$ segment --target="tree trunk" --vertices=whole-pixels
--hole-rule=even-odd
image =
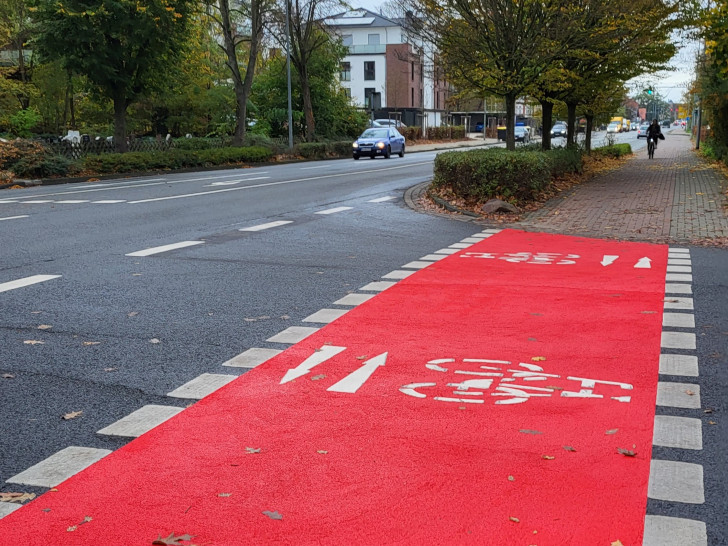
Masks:
[[[20,77],[20,81],[22,82],[21,90],[17,97],[22,110],[27,110],[30,105],[30,97],[25,93],[26,86],[24,85],[28,83],[28,76],[23,53],[23,39],[19,39],[15,44],[18,55],[18,73]]]
[[[575,134],[576,126],[576,103],[567,103],[567,147],[572,146],[576,141]]]
[[[515,104],[517,98],[515,94],[509,94],[504,97],[506,105],[506,149],[511,150],[515,150],[515,133],[514,129],[515,123]]]
[[[585,144],[585,148],[586,152],[591,152],[591,141],[593,126],[594,114],[586,114],[586,127]]]
[[[128,102],[123,92],[116,93],[113,100],[114,106],[114,147],[116,151],[122,153],[128,150],[126,135],[126,118]]]
[[[231,72],[236,100],[236,126],[233,141],[233,145],[238,146],[242,145],[245,136],[247,97],[244,91],[243,81],[238,64],[235,39],[236,39],[236,31],[231,22],[229,0],[219,0],[218,4],[221,16],[223,40],[223,46],[227,59],[226,64]]]
[[[301,65],[299,72],[300,82],[302,95],[304,112],[306,127],[306,141],[310,142],[313,141],[315,134],[315,123],[312,104],[311,92],[308,75],[307,66]]]
[[[553,124],[553,103],[546,99],[542,99],[540,103],[542,107],[542,151],[550,150],[551,146],[551,139],[550,130]]]
[[[254,73],[256,65],[259,46],[262,40],[262,35],[261,0],[251,0],[251,40],[245,77],[242,86],[242,93],[241,116],[242,120],[241,143],[245,142],[245,134],[247,127],[247,101],[252,88]],[[240,119],[238,119],[238,126],[240,126]],[[236,137],[238,132],[236,128]]]

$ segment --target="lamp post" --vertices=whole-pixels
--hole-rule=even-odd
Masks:
[[[293,136],[292,113],[292,102],[291,79],[291,70],[290,63],[291,65],[290,50],[290,23],[289,0],[285,0],[286,10],[286,58],[287,80],[287,97],[288,119],[288,132],[289,150],[293,150]]]

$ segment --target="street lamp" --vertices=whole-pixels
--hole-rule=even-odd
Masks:
[[[293,135],[292,110],[291,72],[290,43],[290,23],[289,0],[285,0],[286,10],[286,57],[287,79],[287,96],[288,118],[288,130],[289,150],[293,150]]]

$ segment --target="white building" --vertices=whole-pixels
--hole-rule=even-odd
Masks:
[[[449,90],[435,64],[433,49],[415,38],[409,36],[402,22],[392,20],[365,9],[358,9],[334,16],[326,20],[326,25],[340,37],[349,50],[341,65],[340,76],[341,84],[348,92],[353,104],[370,109],[374,107],[375,115],[399,117],[406,125],[439,126],[445,111]]]

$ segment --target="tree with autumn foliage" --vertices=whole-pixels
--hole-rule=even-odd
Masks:
[[[705,43],[705,54],[700,60],[700,75],[696,87],[700,97],[707,124],[711,127],[712,133],[710,143],[713,155],[718,159],[728,162],[728,0],[717,0],[711,9],[705,14],[703,36]]]
[[[61,59],[64,68],[85,76],[90,84],[114,103],[114,140],[117,151],[127,151],[127,135],[126,124],[128,107],[140,97],[164,85],[164,76],[167,67],[178,61],[180,51],[184,48],[187,27],[192,10],[198,5],[192,0],[148,0],[143,3],[132,0],[38,0],[34,15],[39,27],[35,43],[45,59]]]

